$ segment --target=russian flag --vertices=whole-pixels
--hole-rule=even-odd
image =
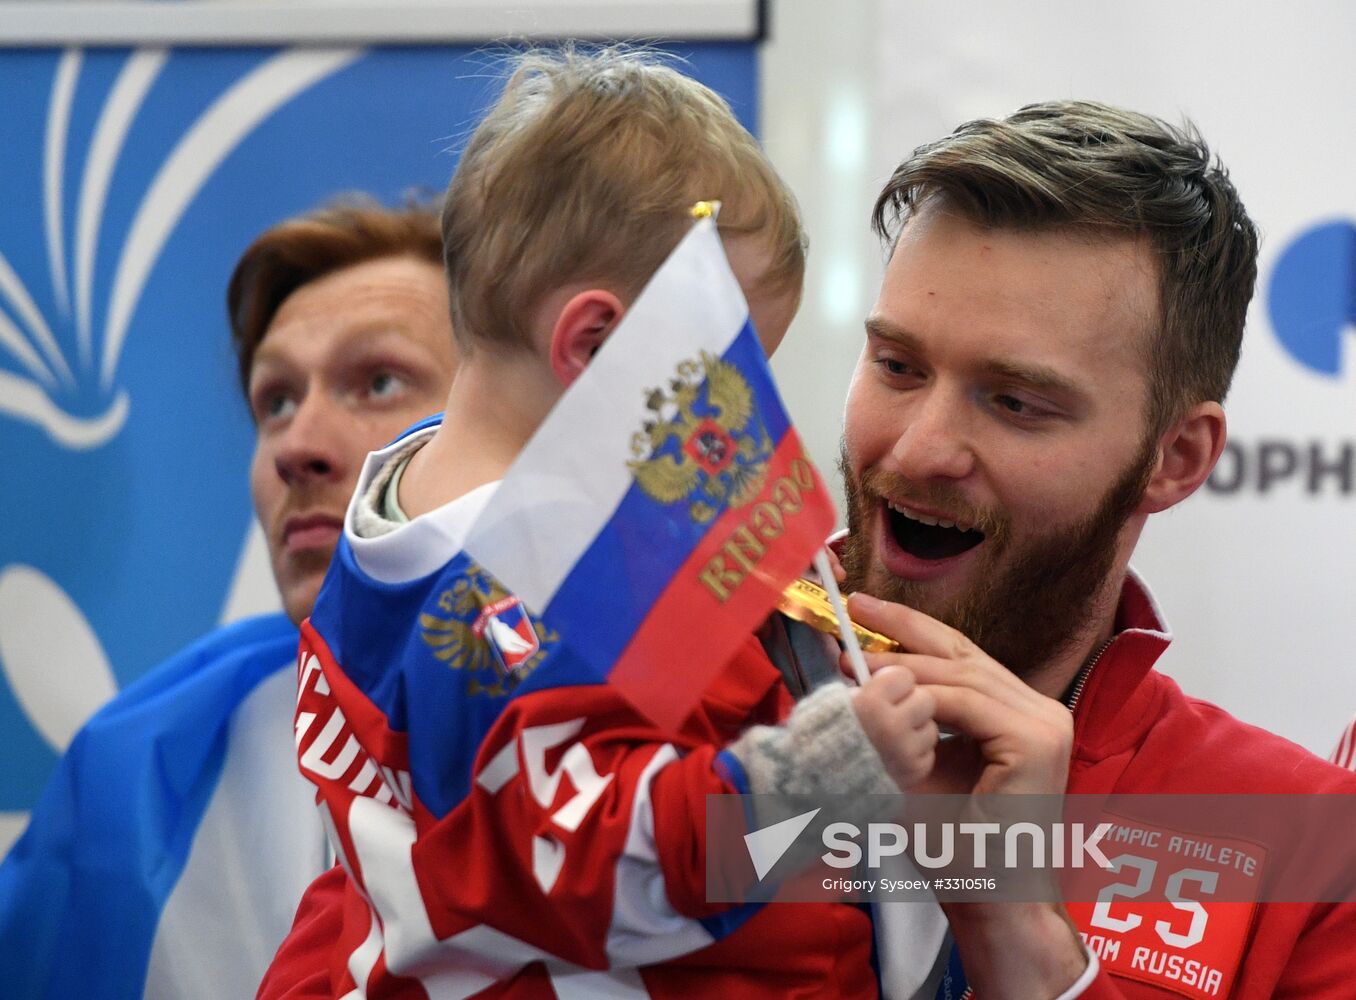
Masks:
[[[464,549],[558,634],[573,653],[609,679],[640,710],[662,727],[677,729],[739,644],[772,608],[781,590],[804,570],[834,525],[833,501],[787,416],[712,219],[698,221],[648,283],[584,373],[571,385],[507,473],[496,495],[471,530]]]

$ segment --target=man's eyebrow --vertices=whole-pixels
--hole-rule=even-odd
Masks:
[[[1079,397],[1084,395],[1083,390],[1071,379],[1047,366],[994,359],[986,362],[983,367],[989,373],[1015,382],[1019,382],[1037,390]]]
[[[251,371],[261,363],[277,365],[284,363],[282,352],[266,340],[261,340],[255,348],[250,361]]]
[[[908,350],[920,351],[922,346],[921,341],[914,335],[902,327],[880,316],[869,316],[864,323],[868,335],[876,338],[890,341]]]
[[[979,369],[986,374],[1024,384],[1035,390],[1081,398],[1086,394],[1074,380],[1050,367],[1043,365],[994,358],[984,360]],[[906,329],[880,316],[870,316],[865,323],[868,336],[888,341],[905,350],[924,355],[922,340]]]

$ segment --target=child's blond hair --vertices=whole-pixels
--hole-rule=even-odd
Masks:
[[[588,50],[567,46],[520,56],[500,98],[471,137],[447,190],[442,232],[455,331],[465,349],[481,344],[528,347],[530,318],[544,294],[581,280],[607,288],[629,303],[690,225],[688,210],[697,199],[722,201],[718,224],[723,234],[759,234],[769,262],[758,288],[799,293],[804,271],[805,240],[795,200],[755,141],[717,94],[663,62],[654,52],[618,46]]]

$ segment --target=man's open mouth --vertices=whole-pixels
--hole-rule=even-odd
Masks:
[[[961,554],[984,542],[985,534],[971,527],[903,508],[887,502],[886,511],[889,530],[902,550],[917,558],[927,560],[944,560]]]

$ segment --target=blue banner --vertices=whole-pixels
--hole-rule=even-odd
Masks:
[[[412,188],[440,192],[455,166],[455,152],[497,92],[501,61],[493,49],[467,47],[7,50],[0,54],[0,176],[8,206],[0,216],[0,458],[10,519],[0,536],[0,794],[0,852],[8,848],[75,728],[102,700],[222,621],[252,522],[246,474],[254,436],[236,381],[224,307],[226,281],[238,256],[260,230],[343,191],[362,190],[394,203]],[[751,44],[678,45],[686,70],[727,97],[746,126],[756,131],[756,52]]]

